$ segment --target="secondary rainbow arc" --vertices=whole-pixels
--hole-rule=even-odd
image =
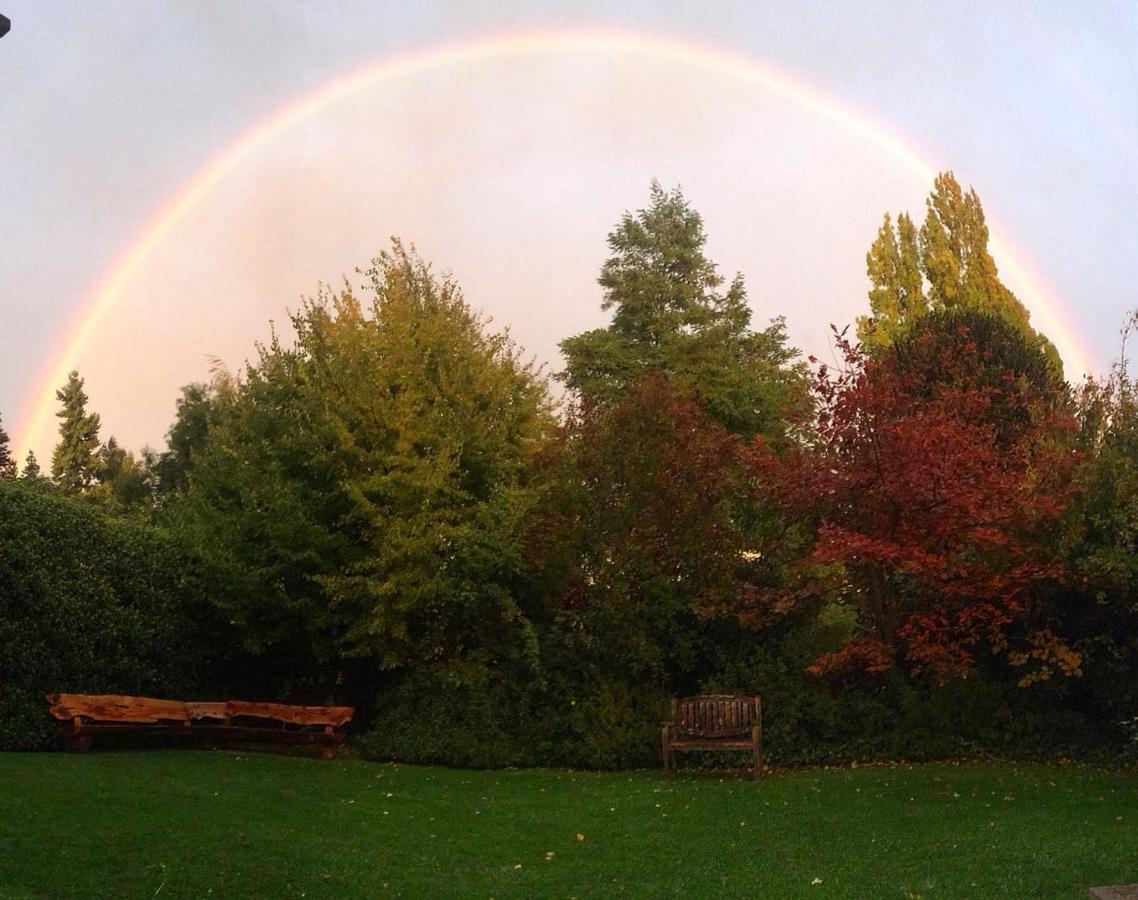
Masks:
[[[393,56],[338,78],[312,90],[257,123],[221,151],[152,216],[80,308],[78,321],[40,373],[15,431],[21,456],[53,418],[56,387],[64,382],[108,309],[152,254],[191,211],[251,155],[304,120],[330,106],[382,82],[413,76],[428,70],[524,56],[587,51],[626,56],[637,55],[696,67],[740,80],[817,113],[879,147],[930,186],[938,167],[892,128],[844,102],[741,53],[662,36],[590,31],[520,32]],[[1067,322],[1058,302],[1046,291],[1026,260],[997,235],[1002,230],[992,222],[991,250],[1001,268],[1015,282],[1038,327],[1052,339],[1072,374],[1091,373],[1091,354],[1085,351],[1074,328]]]

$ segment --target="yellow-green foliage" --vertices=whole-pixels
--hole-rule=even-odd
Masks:
[[[1061,372],[1061,362],[1052,344],[1032,329],[1027,309],[1001,281],[989,247],[989,232],[979,197],[973,188],[965,192],[951,171],[938,174],[926,203],[926,216],[919,232],[906,212],[899,215],[895,227],[888,213],[867,255],[867,274],[870,280],[870,315],[858,317],[857,336],[869,348],[888,347],[918,318],[928,312],[966,310],[1001,316],[1040,346]]]
[[[247,648],[260,654],[281,652],[296,675],[330,685],[345,657],[362,657],[385,669],[419,661],[455,666],[473,656],[491,661],[532,644],[514,592],[521,518],[530,505],[532,460],[553,424],[543,380],[521,359],[506,334],[490,332],[449,277],[439,277],[397,242],[365,271],[367,301],[346,287],[338,293],[324,291],[294,314],[295,345],[274,338],[240,380],[217,394],[204,447],[195,455],[188,493],[176,514],[193,540],[233,575],[215,597],[242,630]]]

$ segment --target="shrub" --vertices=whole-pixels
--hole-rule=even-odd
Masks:
[[[461,680],[441,668],[424,668],[405,677],[400,683],[380,694],[369,730],[355,742],[366,758],[478,768],[490,768],[541,764],[544,760],[535,746],[531,697],[520,681],[486,671]]]
[[[162,530],[127,520],[109,518],[87,502],[55,495],[40,485],[0,481],[0,749],[25,749],[50,745],[59,730],[46,711],[45,692],[117,693],[186,696],[203,687],[213,653],[205,622],[198,614],[202,605],[194,566]]]

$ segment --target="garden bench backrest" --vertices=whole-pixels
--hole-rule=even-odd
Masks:
[[[679,731],[691,735],[713,738],[749,734],[753,726],[761,723],[760,697],[756,695],[723,695],[704,695],[672,700],[672,720]]]
[[[244,717],[266,719],[294,725],[320,725],[340,727],[351,721],[354,711],[353,707],[305,706],[245,701],[228,701],[225,705],[227,714],[229,718]]]

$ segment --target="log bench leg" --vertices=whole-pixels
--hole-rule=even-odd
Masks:
[[[76,733],[66,735],[65,740],[65,749],[69,752],[81,753],[89,751],[93,744],[93,736],[88,734]]]
[[[70,730],[65,735],[65,749],[69,752],[86,752],[90,750],[93,744],[93,736],[89,734],[84,734],[82,729],[83,727],[81,718],[77,716],[72,718]]]

